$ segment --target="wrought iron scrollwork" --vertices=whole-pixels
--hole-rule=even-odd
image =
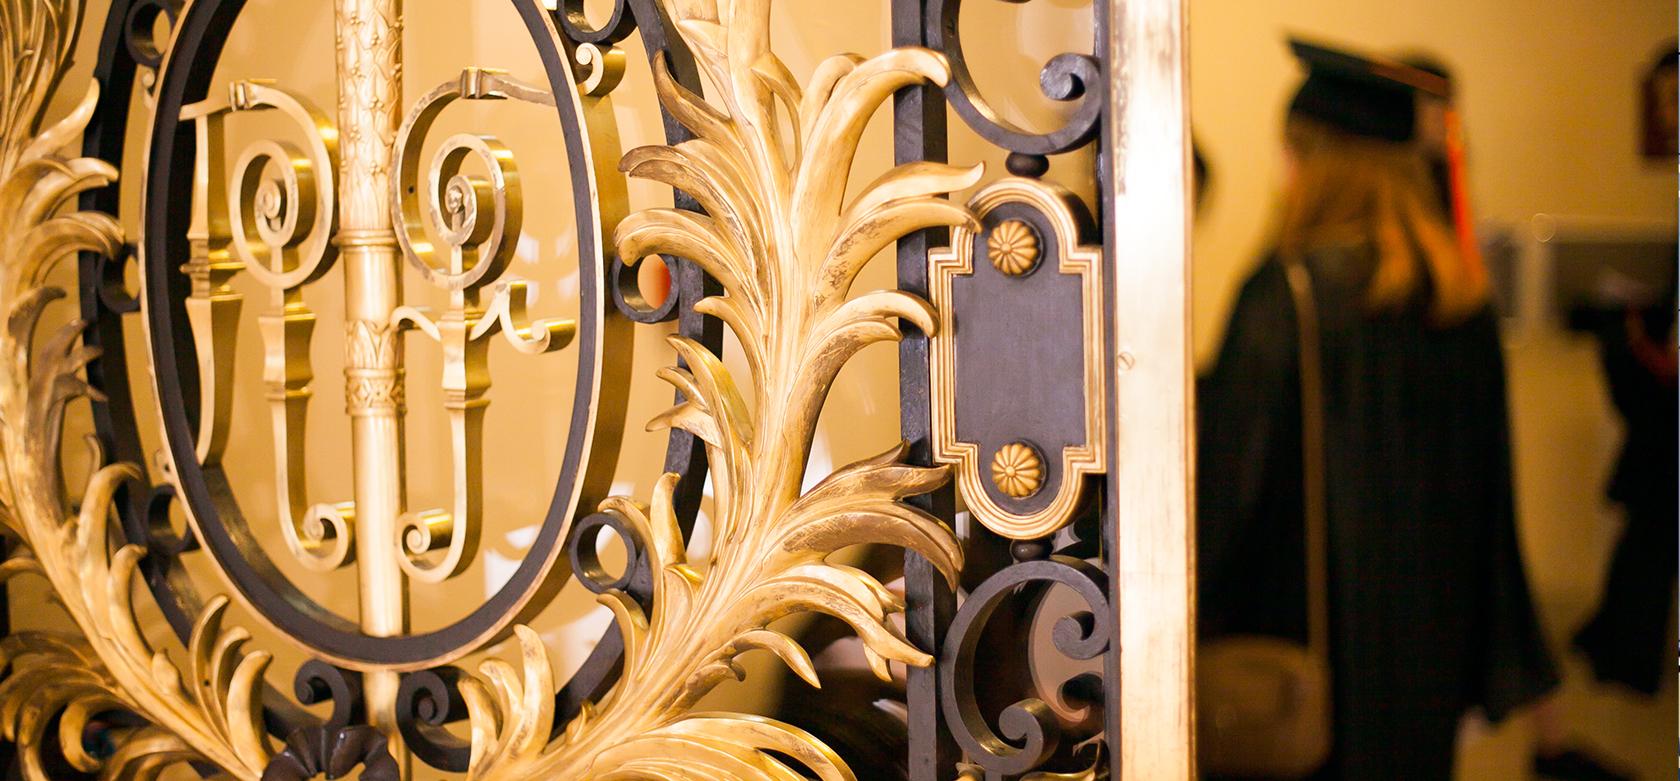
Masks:
[[[1105,108],[1106,96],[1098,86],[1105,83],[1102,62],[1090,54],[1066,53],[1057,55],[1043,66],[1039,80],[1042,93],[1051,100],[1073,103],[1072,112],[1060,127],[1045,133],[1036,133],[1018,126],[1001,116],[982,95],[969,70],[959,28],[959,16],[965,0],[930,0],[925,22],[928,45],[945,54],[952,64],[952,77],[945,89],[945,96],[953,110],[975,131],[988,141],[1012,152],[1008,168],[1017,175],[1034,176],[1044,173],[1044,157],[1064,153],[1088,144],[1095,136]]]
[[[401,781],[402,770],[389,751],[388,738],[371,726],[357,725],[340,728],[323,727],[301,729],[288,737],[284,748],[263,770],[260,781],[304,781],[323,775],[329,780],[347,777],[359,765],[362,769],[358,777],[366,781]]]
[[[397,724],[404,743],[416,758],[431,767],[451,772],[464,772],[468,766],[471,748],[470,743],[449,733],[443,726],[467,718],[466,707],[460,693],[459,682],[464,673],[457,668],[447,666],[405,674],[400,685],[396,704]]]
[[[294,696],[300,704],[307,706],[331,701],[331,711],[323,725],[331,731],[362,723],[365,717],[365,704],[363,696],[361,678],[353,672],[329,664],[320,660],[309,660],[300,666],[294,678]]]
[[[946,654],[940,661],[943,709],[946,720],[970,762],[990,772],[1009,776],[1039,769],[1059,749],[1062,728],[1046,699],[1052,698],[1076,708],[1100,708],[1102,690],[1100,681],[1085,673],[1064,680],[1053,694],[1037,693],[1009,704],[997,717],[998,730],[994,730],[979,705],[975,668],[981,640],[989,620],[1008,600],[1022,598],[1021,588],[1030,589],[1030,606],[1017,615],[1028,619],[1038,611],[1050,586],[1057,585],[1071,589],[1085,605],[1078,613],[1058,619],[1050,636],[1057,652],[1072,660],[1091,660],[1106,652],[1115,640],[1114,617],[1107,598],[1107,579],[1103,572],[1085,561],[1061,556],[1022,561],[997,572],[969,593],[951,623],[944,646]],[[1030,662],[1020,678],[1031,679]]]
[[[604,512],[592,514],[581,519],[574,525],[568,549],[574,575],[587,590],[594,594],[600,595],[615,591],[628,594],[644,604],[651,598],[653,574],[648,562],[646,544],[639,536],[638,531],[620,515]],[[625,565],[616,576],[608,572],[600,560],[597,549],[600,535],[609,531],[619,540],[624,549]]]
[[[1097,56],[1107,51],[1109,2],[1091,2],[1097,33],[1090,53],[1070,52],[1053,56],[1038,73],[1041,93],[1068,108],[1057,126],[1041,133],[1009,121],[986,99],[970,70],[959,23],[965,0],[894,0],[895,42],[921,42],[947,55],[953,72],[941,95],[902,96],[896,135],[901,159],[944,155],[946,106],[975,133],[1004,152],[1010,177],[987,186],[969,202],[982,217],[979,230],[953,229],[946,249],[935,239],[900,249],[900,279],[922,284],[951,327],[926,347],[900,352],[905,436],[925,436],[930,446],[923,458],[956,464],[956,483],[969,511],[964,589],[952,594],[914,558],[906,565],[910,626],[940,657],[937,680],[912,672],[909,693],[912,781],[935,781],[958,769],[962,779],[1107,778],[1113,761],[1102,752],[1118,738],[1107,707],[1117,648],[1108,571],[1115,551],[1103,530],[1116,523],[1104,500],[1091,500],[1096,479],[1112,464],[1105,451],[1113,431],[1104,408],[1110,363],[1104,335],[1113,322],[1105,285],[1112,259],[1093,231],[1098,208],[1043,180],[1051,156],[1096,146],[1099,187],[1114,153],[1099,132],[1116,110],[1106,88],[1115,64]],[[1036,669],[1024,623],[1040,610],[1053,583],[1071,588],[1084,603],[1080,618],[1057,625],[1052,641],[1061,655],[1091,668],[1045,693],[1016,673]],[[1077,725],[1052,714],[1072,710],[1086,714]],[[955,515],[948,497],[934,496],[928,503]],[[967,293],[953,288],[953,274],[966,277]],[[995,666],[975,676],[977,658]],[[988,637],[983,655],[975,646]]]

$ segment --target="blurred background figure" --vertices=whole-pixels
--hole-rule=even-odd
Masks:
[[[1467,781],[1582,777],[1671,779],[1677,731],[1674,577],[1665,561],[1675,550],[1676,509],[1651,508],[1652,525],[1638,527],[1625,469],[1658,483],[1663,461],[1631,456],[1642,445],[1675,455],[1675,423],[1625,413],[1628,380],[1650,383],[1663,376],[1657,355],[1673,361],[1677,136],[1674,32],[1680,13],[1674,2],[1539,0],[1518,7],[1490,0],[1200,0],[1190,7],[1192,113],[1200,152],[1218,163],[1216,194],[1198,208],[1194,230],[1193,316],[1198,370],[1206,378],[1220,371],[1280,238],[1289,191],[1303,167],[1277,144],[1299,113],[1284,111],[1301,85],[1302,63],[1278,39],[1292,34],[1355,51],[1382,52],[1446,79],[1444,95],[1416,89],[1414,137],[1440,216],[1461,256],[1481,259],[1504,367],[1514,534],[1538,630],[1561,683],[1502,718],[1471,705],[1454,742],[1451,777]],[[1293,648],[1305,656],[1306,597],[1279,595],[1305,582],[1303,517],[1285,538],[1247,537],[1219,543],[1231,559],[1265,558],[1273,569],[1245,582],[1259,597],[1204,579],[1202,622],[1224,620],[1217,602],[1250,599],[1295,611]],[[1674,414],[1674,396],[1647,391],[1646,409]],[[1325,362],[1325,393],[1334,399],[1341,366]],[[1614,674],[1611,667],[1640,672],[1654,693]],[[1452,386],[1461,378],[1444,368],[1427,375]],[[1295,550],[1296,562],[1275,562],[1277,550]],[[1198,649],[1198,672],[1209,657],[1210,640]],[[1357,400],[1360,407],[1392,402],[1375,396]],[[1658,495],[1674,502],[1676,477]]]
[[[1643,153],[1647,158],[1658,159],[1673,163],[1680,150],[1680,113],[1676,110],[1680,101],[1680,53],[1671,42],[1652,64],[1645,78],[1642,89],[1644,137]]]
[[[1675,288],[1672,276],[1664,289],[1622,307],[1583,312],[1576,316],[1577,325],[1592,331],[1600,342],[1604,370],[1615,408],[1625,422],[1624,441],[1604,493],[1623,510],[1624,525],[1607,574],[1597,610],[1573,638],[1573,645],[1585,654],[1598,681],[1622,685],[1645,696],[1654,695],[1673,668],[1668,626],[1673,613],[1680,509],[1680,457],[1676,448],[1677,414],[1675,320]]]
[[[1623,509],[1624,527],[1615,550],[1596,612],[1573,638],[1573,645],[1586,655],[1597,680],[1622,685],[1647,697],[1655,694],[1671,668],[1667,627],[1674,610],[1673,587],[1680,548],[1680,451],[1676,447],[1677,416],[1676,271],[1672,263],[1665,278],[1657,283],[1618,285],[1619,296],[1573,313],[1572,324],[1597,336],[1612,401],[1625,426],[1624,439],[1605,492],[1608,498]],[[1645,156],[1673,164],[1680,139],[1680,53],[1672,41],[1655,59],[1644,81]]]
[[[1286,179],[1274,249],[1240,291],[1218,360],[1198,388],[1200,621],[1206,639],[1255,635],[1308,639],[1315,598],[1326,610],[1332,750],[1318,777],[1356,779],[1449,779],[1461,717],[1476,707],[1495,720],[1549,692],[1559,682],[1531,603],[1513,518],[1504,370],[1486,273],[1475,251],[1467,251],[1418,136],[1420,92],[1444,103],[1450,93],[1445,78],[1413,67],[1295,41],[1291,48],[1309,69],[1285,121]],[[1314,549],[1324,552],[1326,583],[1310,584]],[[1319,502],[1326,534],[1316,541],[1305,521]]]

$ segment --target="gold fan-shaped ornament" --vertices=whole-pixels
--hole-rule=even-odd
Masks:
[[[996,452],[992,461],[991,471],[994,483],[1000,491],[1014,498],[1025,498],[1034,494],[1042,487],[1044,468],[1042,459],[1034,447],[1025,443],[1016,441],[1005,445]]]
[[[1033,229],[1021,220],[1007,220],[1000,223],[992,230],[987,239],[989,259],[994,267],[1007,276],[1023,276],[1037,265],[1040,254],[1039,240]]]

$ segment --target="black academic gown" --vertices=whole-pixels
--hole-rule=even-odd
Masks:
[[[1488,310],[1459,325],[1443,328],[1430,324],[1420,309],[1372,315],[1362,297],[1375,257],[1368,247],[1319,252],[1306,260],[1319,310],[1325,410],[1334,737],[1329,779],[1449,779],[1457,725],[1464,712],[1480,706],[1494,720],[1555,686],[1558,677],[1539,630],[1523,568],[1514,522],[1504,373],[1495,316]],[[1216,367],[1198,386],[1199,623],[1202,637],[1256,633],[1305,639],[1305,610],[1299,370],[1295,312],[1283,268],[1276,260],[1264,262],[1239,295]]]

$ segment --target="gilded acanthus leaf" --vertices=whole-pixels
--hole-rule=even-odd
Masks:
[[[104,161],[66,156],[62,151],[79,137],[98,103],[97,83],[70,116],[37,133],[51,88],[64,69],[80,16],[80,3],[67,0],[0,0],[0,316],[0,362],[0,523],[16,544],[0,570],[0,580],[26,574],[44,578],[80,633],[22,632],[0,640],[0,735],[17,743],[25,778],[43,781],[42,744],[53,739],[73,767],[109,778],[152,777],[165,766],[189,760],[209,761],[236,778],[256,779],[269,756],[257,698],[269,655],[241,652],[248,634],[220,626],[226,599],[213,600],[199,620],[186,650],[185,668],[148,644],[138,627],[132,603],[135,570],[145,551],[134,544],[111,550],[108,526],[117,489],[141,475],[133,465],[117,464],[95,470],[73,510],[62,481],[59,456],[65,407],[76,398],[97,395],[80,374],[97,352],[81,343],[82,322],[74,321],[38,338],[36,331],[46,310],[65,293],[45,284],[54,266],[84,250],[115,257],[124,249],[120,226],[108,215],[73,210],[79,193],[111,184],[117,172]],[[117,746],[111,756],[93,756],[83,745],[83,730],[94,716],[119,709],[143,717],[150,725],[111,732]],[[45,733],[54,715],[59,717],[57,734]]]
[[[769,49],[769,0],[674,0],[667,9],[718,92],[716,106],[676,83],[662,60],[655,63],[655,84],[663,105],[697,137],[681,144],[633,149],[620,164],[628,175],[658,181],[695,197],[705,213],[655,207],[632,214],[616,228],[617,252],[628,261],[662,253],[691,259],[720,283],[724,293],[697,303],[696,310],[719,318],[738,336],[749,374],[738,381],[718,357],[686,337],[669,339],[682,363],[659,372],[684,398],[649,426],[685,429],[706,442],[714,486],[713,541],[709,560],[690,563],[671,503],[677,475],[664,475],[646,506],[626,498],[609,499],[601,509],[621,516],[645,543],[655,575],[651,612],[624,593],[603,595],[624,637],[623,676],[609,696],[585,709],[553,744],[545,742],[552,718],[550,664],[534,634],[522,631],[523,674],[496,660],[463,689],[473,721],[473,778],[782,780],[804,778],[783,760],[790,758],[825,781],[856,778],[843,761],[813,736],[789,725],[749,715],[692,712],[698,700],[725,678],[744,674],[735,657],[751,649],[769,650],[814,686],[821,681],[799,643],[769,625],[790,614],[822,612],[846,622],[860,637],[873,670],[886,679],[890,660],[920,667],[932,663],[889,619],[905,605],[868,572],[828,561],[830,554],[859,543],[890,543],[919,553],[952,578],[962,555],[949,527],[900,500],[942,485],[947,471],[903,464],[904,446],[840,469],[809,491],[801,491],[817,418],[837,372],[863,346],[901,338],[900,321],[932,334],[938,319],[925,300],[895,289],[850,296],[855,276],[872,257],[909,232],[933,226],[976,226],[971,212],[941,196],[975,184],[982,170],[921,162],[894,167],[849,200],[845,196],[858,141],[868,120],[897,89],[924,82],[945,83],[949,66],[940,54],[921,48],[895,49],[869,59],[844,54],[823,61],[803,88]]]

